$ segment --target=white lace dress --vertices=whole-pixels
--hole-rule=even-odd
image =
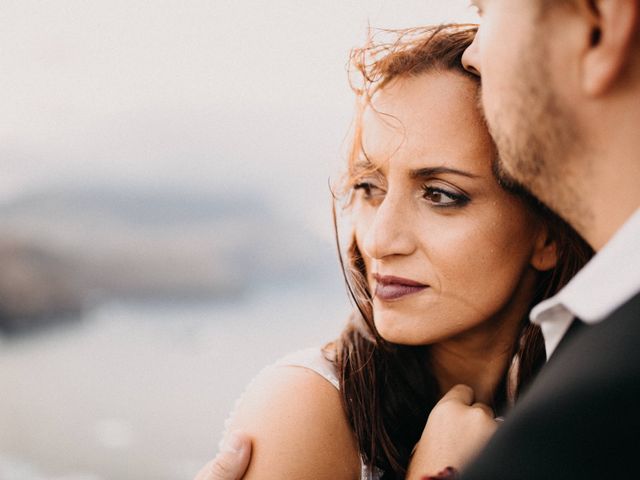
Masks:
[[[337,389],[339,389],[339,380],[335,369],[334,364],[325,359],[320,348],[311,348],[310,349],[302,350],[288,355],[280,359],[274,364],[265,368],[272,368],[280,366],[292,366],[306,368],[316,373],[328,381]],[[382,473],[379,469],[370,470],[361,458],[361,470],[360,480],[380,480]],[[232,412],[225,426],[225,431],[229,426],[234,413]],[[242,395],[237,401],[236,406],[242,401]],[[247,388],[247,390],[251,387],[252,381]]]

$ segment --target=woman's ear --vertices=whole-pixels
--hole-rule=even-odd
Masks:
[[[558,260],[558,251],[557,242],[551,237],[547,228],[541,227],[537,234],[534,246],[534,250],[530,262],[531,266],[538,271],[546,271],[555,267]]]

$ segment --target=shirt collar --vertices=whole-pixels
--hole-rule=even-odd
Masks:
[[[558,294],[542,302],[533,309],[530,316],[532,322],[540,325],[545,341],[548,359],[568,329],[575,316],[588,324],[595,324],[605,319],[618,308],[640,291],[640,207],[602,249]]]

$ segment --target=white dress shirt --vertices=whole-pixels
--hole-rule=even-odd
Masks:
[[[530,316],[532,322],[540,326],[545,340],[547,359],[551,356],[576,316],[587,324],[595,324],[606,318],[640,291],[640,209],[638,209],[612,238],[572,280],[556,295],[542,302],[533,309]]]

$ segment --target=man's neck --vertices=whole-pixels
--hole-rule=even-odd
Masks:
[[[581,205],[564,205],[559,208],[560,214],[566,218],[596,251],[602,249],[615,234],[640,206],[640,144],[636,151],[621,151],[605,153],[593,159],[588,170],[582,174],[582,178],[576,178],[574,184],[575,191],[573,196]]]
[[[640,206],[640,133],[636,130],[640,122],[640,91],[637,95],[614,99],[606,108],[594,108],[584,113],[589,119],[589,124],[585,133],[585,146],[574,153],[575,158],[567,158],[563,160],[570,167],[563,178],[558,178],[556,185],[557,203],[549,202],[552,207],[571,224],[597,252],[605,245]]]

